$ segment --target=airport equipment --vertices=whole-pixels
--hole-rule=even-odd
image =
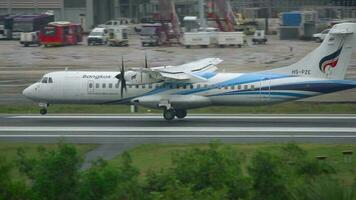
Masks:
[[[267,42],[267,38],[265,34],[265,31],[263,30],[256,30],[252,39],[252,42],[255,44],[265,44]]]
[[[184,28],[184,32],[198,32],[200,28],[200,23],[199,25],[198,18],[195,16],[186,16],[183,18]]]
[[[190,48],[192,46],[200,46],[205,48],[209,46],[211,43],[211,36],[209,32],[185,32],[183,36],[184,45],[186,48]]]
[[[232,46],[236,46],[241,47],[244,45],[245,37],[244,33],[242,32],[217,32],[217,44],[219,47]]]
[[[70,23],[72,22],[59,21],[61,22],[53,22],[48,24],[40,33],[40,37],[41,45],[42,43],[45,47],[50,46],[57,46],[72,45],[76,45],[81,42],[82,42],[82,32],[83,30],[80,24]]]
[[[179,18],[178,17],[175,9],[175,5],[173,1],[171,0],[159,0],[159,13],[154,14],[154,20],[159,23],[161,24],[160,30],[161,32],[159,35],[161,43],[164,44],[170,45],[174,43],[180,43],[181,33]]]
[[[126,26],[121,25],[121,26],[109,28],[108,31],[108,44],[111,46],[129,46],[128,39],[128,27]]]
[[[42,30],[48,23],[53,22],[55,18],[54,15],[50,14],[40,14],[38,15],[20,15],[16,16],[13,18],[13,22],[12,39],[20,39],[22,33],[38,32]]]
[[[142,46],[150,45],[151,46],[158,46],[162,45],[163,41],[162,42],[163,36],[162,37],[163,32],[162,29],[162,25],[158,23],[154,24],[146,24],[142,25],[142,28],[140,34],[140,38]]]
[[[25,45],[23,46],[27,47],[31,45],[36,45],[40,46],[41,44],[39,36],[41,34],[37,31],[35,32],[25,32],[21,33],[20,38],[20,44]]]
[[[138,68],[125,71],[123,61],[121,70],[109,72],[97,71],[62,71],[45,74],[39,82],[33,84],[24,90],[23,94],[30,99],[39,103],[42,115],[47,113],[47,105],[52,104],[129,104],[162,110],[164,119],[172,120],[176,117],[180,119],[186,117],[187,110],[209,106],[238,105],[252,106],[263,105],[269,105],[312,97],[350,89],[356,88],[356,81],[350,80],[344,80],[351,58],[352,50],[356,45],[356,23],[344,23],[335,25],[330,31],[323,43],[317,48],[295,63],[288,66],[255,72],[243,73],[231,73],[217,72],[217,65],[223,61],[218,58],[206,58],[196,61],[175,66],[166,65],[162,66]]]
[[[316,31],[317,16],[317,12],[313,11],[294,11],[292,12],[287,12],[281,13],[281,17],[280,22],[281,20],[280,33],[280,39],[311,39]]]
[[[100,45],[107,44],[108,42],[108,31],[104,28],[94,28],[90,33],[88,36],[87,40],[87,44],[90,46],[91,45],[95,45],[99,44]]]

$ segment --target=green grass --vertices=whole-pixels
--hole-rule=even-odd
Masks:
[[[247,107],[241,106],[233,106],[211,107],[189,110],[189,113],[201,113],[228,114],[251,113],[258,113],[279,114],[277,113],[286,114],[303,114],[307,113],[324,114],[356,114],[356,103],[316,103],[294,102],[293,102],[264,106],[251,106]],[[73,114],[121,114],[130,113],[130,107],[126,105],[53,105],[48,108],[49,113],[56,114],[72,113]],[[0,105],[0,114],[39,114],[39,108],[35,105]],[[160,111],[139,107],[139,113],[160,113]]]
[[[208,148],[208,144],[180,145],[159,145],[153,144],[151,145],[141,145],[136,147],[129,151],[132,157],[134,166],[138,168],[141,172],[141,176],[142,178],[149,170],[158,171],[172,166],[172,153],[177,152],[191,148]],[[345,163],[342,151],[349,150],[356,151],[356,145],[336,144],[300,144],[300,147],[307,151],[310,158],[315,159],[316,156],[327,156],[326,162],[335,168],[337,172],[335,176],[347,184],[351,184],[356,178],[356,157],[354,152],[353,156],[352,163]],[[281,147],[285,145],[283,144],[222,144],[230,146],[240,152],[244,159],[243,164],[242,163],[245,172],[255,151],[266,151],[275,154],[281,150]],[[119,155],[110,162],[114,165],[118,163],[120,158]]]

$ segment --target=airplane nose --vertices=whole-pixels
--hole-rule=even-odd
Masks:
[[[25,88],[22,93],[23,93],[24,96],[28,98],[32,97],[31,96],[31,86],[30,86],[26,88]]]

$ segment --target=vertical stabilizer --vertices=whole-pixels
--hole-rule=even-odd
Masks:
[[[288,74],[292,75],[301,76],[305,76],[318,78],[337,79],[344,79],[345,75],[351,59],[352,50],[356,45],[356,23],[344,23],[340,24],[334,25],[327,36],[320,46],[296,63],[286,67],[269,70],[268,72]]]

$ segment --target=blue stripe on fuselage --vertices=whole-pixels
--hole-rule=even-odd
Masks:
[[[292,77],[293,76],[282,74],[273,74],[255,73],[247,73],[226,81],[218,83],[211,85],[207,88],[198,88],[185,91],[181,91],[174,94],[187,95],[202,92],[221,87],[237,85],[250,83],[257,82],[265,80],[279,79],[282,78]]]

